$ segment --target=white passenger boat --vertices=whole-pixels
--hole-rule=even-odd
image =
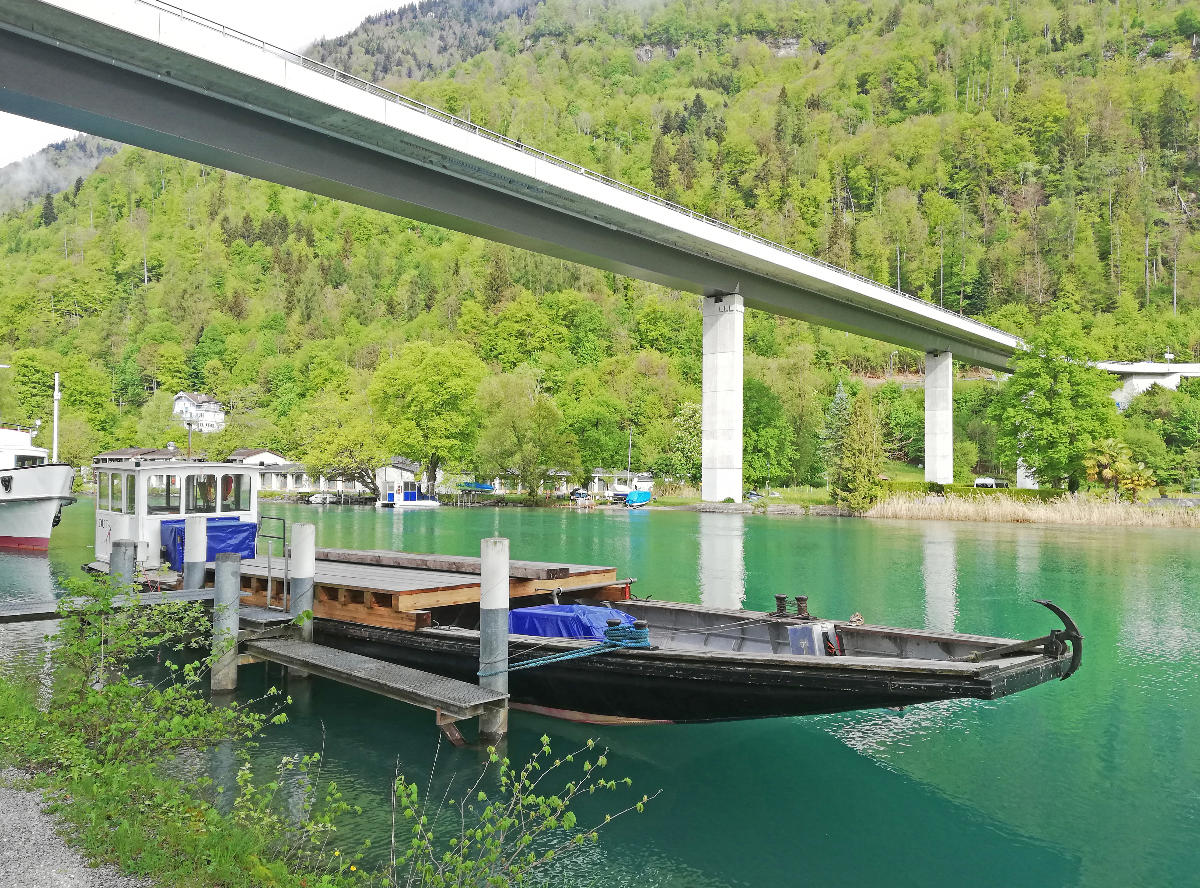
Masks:
[[[125,539],[137,541],[137,563],[143,567],[153,569],[174,561],[174,556],[182,554],[182,524],[191,515],[207,515],[209,550],[229,540],[248,541],[248,557],[253,557],[253,542],[259,519],[258,504],[262,466],[190,460],[174,448],[159,450],[130,448],[97,455],[93,463],[97,489],[94,553],[99,562],[109,562],[113,541]],[[164,533],[163,522],[178,530],[176,534]],[[216,551],[235,551],[222,547]]]
[[[379,497],[376,503],[376,508],[415,509],[439,508],[440,503],[436,497],[423,491],[420,484],[415,481],[403,481],[401,482],[387,482],[381,485]]]
[[[33,445],[33,430],[23,426],[0,425],[0,548],[45,551],[48,547],[52,528],[58,524],[63,506],[74,501],[71,492],[74,471],[72,466],[48,462],[48,450]]]

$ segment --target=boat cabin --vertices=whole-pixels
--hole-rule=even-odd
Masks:
[[[157,568],[161,565],[162,525],[163,521],[180,521],[192,515],[204,515],[227,523],[234,520],[257,525],[261,467],[244,464],[195,461],[159,455],[178,453],[174,451],[144,451],[138,456],[118,457],[114,454],[102,454],[93,461],[93,473],[96,485],[95,555],[100,562],[109,560],[113,540],[130,539],[137,541],[137,562],[148,568]]]
[[[0,470],[7,470],[47,464],[49,453],[47,449],[35,446],[32,440],[35,432],[32,428],[14,425],[0,425]]]

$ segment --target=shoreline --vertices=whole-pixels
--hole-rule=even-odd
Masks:
[[[111,865],[96,865],[89,862],[78,847],[69,845],[63,837],[64,825],[46,810],[49,804],[44,791],[22,785],[28,782],[28,775],[18,769],[9,767],[0,772],[0,884],[37,888],[150,888],[151,882],[125,874]]]

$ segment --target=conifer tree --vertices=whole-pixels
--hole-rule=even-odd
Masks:
[[[883,455],[881,426],[869,393],[863,390],[852,402],[837,463],[838,484],[831,489],[836,504],[857,514],[865,512],[881,498],[882,486],[878,476],[882,467]]]
[[[851,399],[839,381],[833,398],[826,411],[823,431],[821,435],[820,455],[826,469],[828,485],[832,489],[840,484],[839,467],[839,459],[850,415]]]
[[[54,205],[52,193],[47,192],[44,197],[42,212],[42,222],[43,226],[48,227],[54,223],[57,219],[57,214]]]

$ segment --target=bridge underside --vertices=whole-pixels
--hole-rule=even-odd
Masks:
[[[747,306],[925,351],[953,351],[959,360],[997,369],[1006,367],[1012,349],[983,339],[972,341],[960,331],[941,332],[903,317],[888,315],[886,306],[865,306],[819,291],[820,282],[805,290],[683,248],[637,236],[586,216],[559,209],[364,145],[159,79],[9,31],[0,31],[0,109],[18,114],[503,243],[698,294],[739,290]]]

